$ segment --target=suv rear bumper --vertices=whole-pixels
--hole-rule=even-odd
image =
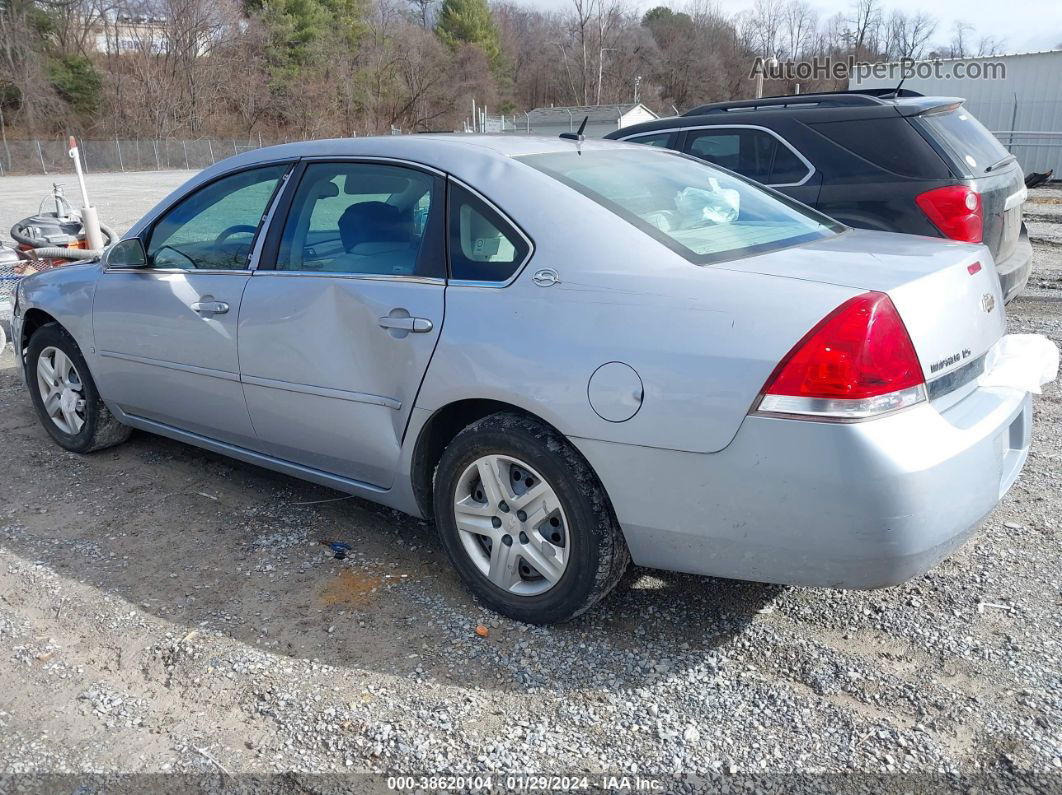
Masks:
[[[1032,265],[1032,247],[1028,232],[1023,222],[1021,233],[1011,253],[1007,258],[996,263],[996,269],[999,277],[1004,298],[1004,303],[1008,303],[1015,297],[1024,290],[1031,273]]]

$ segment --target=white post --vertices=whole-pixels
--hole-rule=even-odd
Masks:
[[[103,246],[102,234],[96,209],[90,205],[76,139],[71,135],[68,140],[69,148],[68,154],[73,159],[82,197],[82,203],[81,216],[88,248],[95,250],[101,250]]]

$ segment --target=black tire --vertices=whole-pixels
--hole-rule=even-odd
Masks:
[[[88,453],[116,445],[126,440],[131,433],[131,428],[120,423],[112,414],[101,399],[86,362],[74,339],[57,323],[49,323],[36,330],[30,339],[27,350],[26,367],[26,379],[33,404],[39,419],[46,431],[60,446],[69,451],[79,453]],[[47,348],[56,348],[66,355],[74,365],[82,385],[84,424],[77,433],[68,433],[56,425],[46,411],[37,378],[37,369],[40,356]]]
[[[612,590],[630,562],[629,553],[607,495],[590,466],[562,435],[540,422],[519,414],[499,413],[481,419],[462,430],[445,449],[435,473],[433,501],[435,518],[442,542],[456,570],[477,597],[492,610],[513,619],[534,624],[549,624],[569,621],[587,610]],[[517,457],[542,475],[557,496],[568,522],[568,564],[556,584],[541,594],[526,596],[513,594],[492,583],[477,567],[462,544],[453,505],[462,473],[479,458],[494,454]]]

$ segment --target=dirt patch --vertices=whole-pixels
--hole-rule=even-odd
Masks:
[[[346,606],[363,607],[372,602],[374,596],[383,585],[386,580],[381,576],[355,570],[348,568],[344,568],[324,585],[319,592],[318,597],[319,603],[326,607]]]

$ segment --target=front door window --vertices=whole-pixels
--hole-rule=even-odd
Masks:
[[[247,267],[254,239],[265,213],[281,179],[290,166],[282,164],[243,171],[220,179],[198,190],[169,210],[154,224],[146,248],[150,267],[162,269],[201,270],[241,270]]]

